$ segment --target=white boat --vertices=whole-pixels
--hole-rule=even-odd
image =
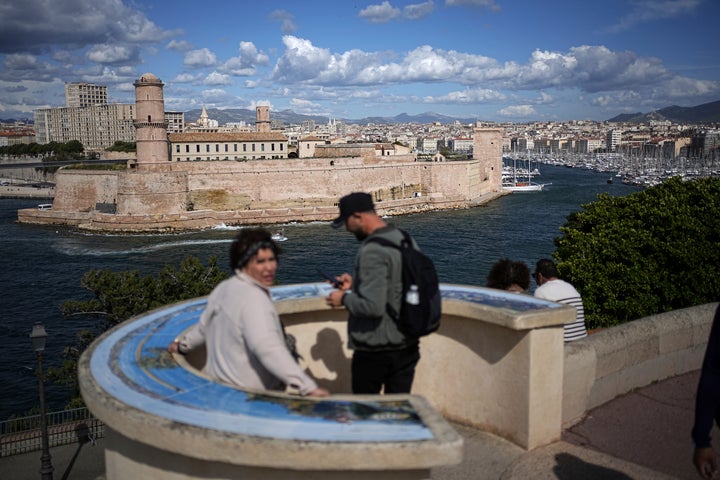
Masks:
[[[517,164],[517,160],[513,158],[513,166],[504,167],[502,174],[502,190],[512,192],[527,192],[542,191],[546,184],[540,184],[532,181],[532,176],[541,174],[537,168],[531,172],[529,160],[528,163],[527,169],[522,168],[518,169]]]
[[[509,182],[507,183],[503,183],[502,188],[503,191],[518,192],[525,192],[542,191],[545,185],[532,182]]]
[[[288,239],[284,234],[284,230],[272,234],[271,237],[272,240],[278,242],[283,242],[288,240]]]

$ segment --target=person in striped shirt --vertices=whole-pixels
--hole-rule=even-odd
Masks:
[[[580,339],[587,336],[587,331],[585,323],[584,308],[581,296],[577,290],[569,283],[560,279],[555,263],[549,259],[541,259],[536,263],[536,267],[533,276],[538,286],[534,293],[535,297],[547,300],[574,306],[576,309],[576,315],[575,320],[564,325],[564,341],[568,342]]]

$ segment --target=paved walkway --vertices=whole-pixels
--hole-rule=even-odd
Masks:
[[[700,372],[691,372],[637,390],[614,400],[590,412],[583,421],[564,432],[561,441],[527,452],[511,443],[487,433],[461,426],[455,426],[465,439],[464,461],[459,465],[432,469],[432,480],[513,480],[517,479],[602,480],[632,480],[699,479],[691,462],[692,446],[689,433],[693,422],[695,391]],[[95,446],[88,444],[81,448],[68,480],[98,480],[104,478],[104,451],[102,438]],[[39,477],[40,451],[27,454],[0,458],[0,479],[17,480],[35,480]],[[52,461],[55,468],[54,479],[61,479],[77,449],[76,445],[51,448]],[[720,432],[716,428],[712,438],[720,438]]]

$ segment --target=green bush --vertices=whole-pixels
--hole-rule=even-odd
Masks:
[[[710,178],[686,181],[676,176],[657,186],[623,197],[599,196],[597,201],[581,206],[581,210],[568,216],[566,224],[559,229],[564,236],[555,239],[556,250],[554,254],[561,276],[574,285],[582,295],[589,328],[607,327],[654,314],[720,300],[720,179]]]

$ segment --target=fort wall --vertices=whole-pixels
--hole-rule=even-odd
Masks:
[[[354,191],[366,191],[373,195],[379,212],[397,214],[423,210],[466,207],[486,202],[502,194],[501,183],[502,159],[502,129],[476,126],[473,137],[474,158],[468,161],[446,162],[417,162],[416,155],[378,155],[376,143],[315,144],[315,157],[295,160],[217,160],[170,162],[167,124],[164,118],[163,84],[154,74],[146,73],[135,82],[137,117],[135,121],[137,155],[125,171],[60,170],[56,176],[57,186],[52,209],[23,209],[18,211],[19,223],[62,224],[95,230],[149,231],[206,228],[222,222],[236,224],[323,220],[333,218],[338,198]],[[269,132],[269,107],[257,107],[257,132]]]
[[[53,203],[53,210],[60,212],[89,212],[96,209],[97,204],[116,204],[119,172],[115,171],[71,170],[63,168],[56,172],[56,191]]]
[[[62,224],[93,230],[124,231],[162,231],[207,228],[220,224],[259,224],[327,220],[335,217],[338,198],[354,191],[365,191],[372,194],[380,213],[395,214],[453,208],[463,208],[487,202],[501,195],[502,133],[499,129],[476,128],[474,138],[475,155],[472,160],[445,162],[418,162],[414,155],[376,156],[374,145],[352,144],[318,146],[316,158],[166,162],[139,160],[126,171],[60,170],[57,174],[55,199],[51,210],[24,209],[17,212],[20,223]],[[148,141],[152,147],[165,145],[165,141]],[[162,126],[152,123],[150,127],[162,130]]]
[[[61,169],[57,174],[56,194],[52,210],[25,209],[17,212],[20,223],[66,224],[92,230],[133,231],[178,230],[207,228],[220,224],[264,224],[303,221],[329,220],[336,215],[336,202],[342,196],[352,191],[366,191],[372,193],[380,212],[395,214],[451,208],[462,208],[486,202],[502,194],[485,173],[485,162],[478,160],[436,163],[430,162],[415,162],[389,157],[367,162],[361,156],[283,160],[184,162],[168,162],[161,171],[102,171]]]

